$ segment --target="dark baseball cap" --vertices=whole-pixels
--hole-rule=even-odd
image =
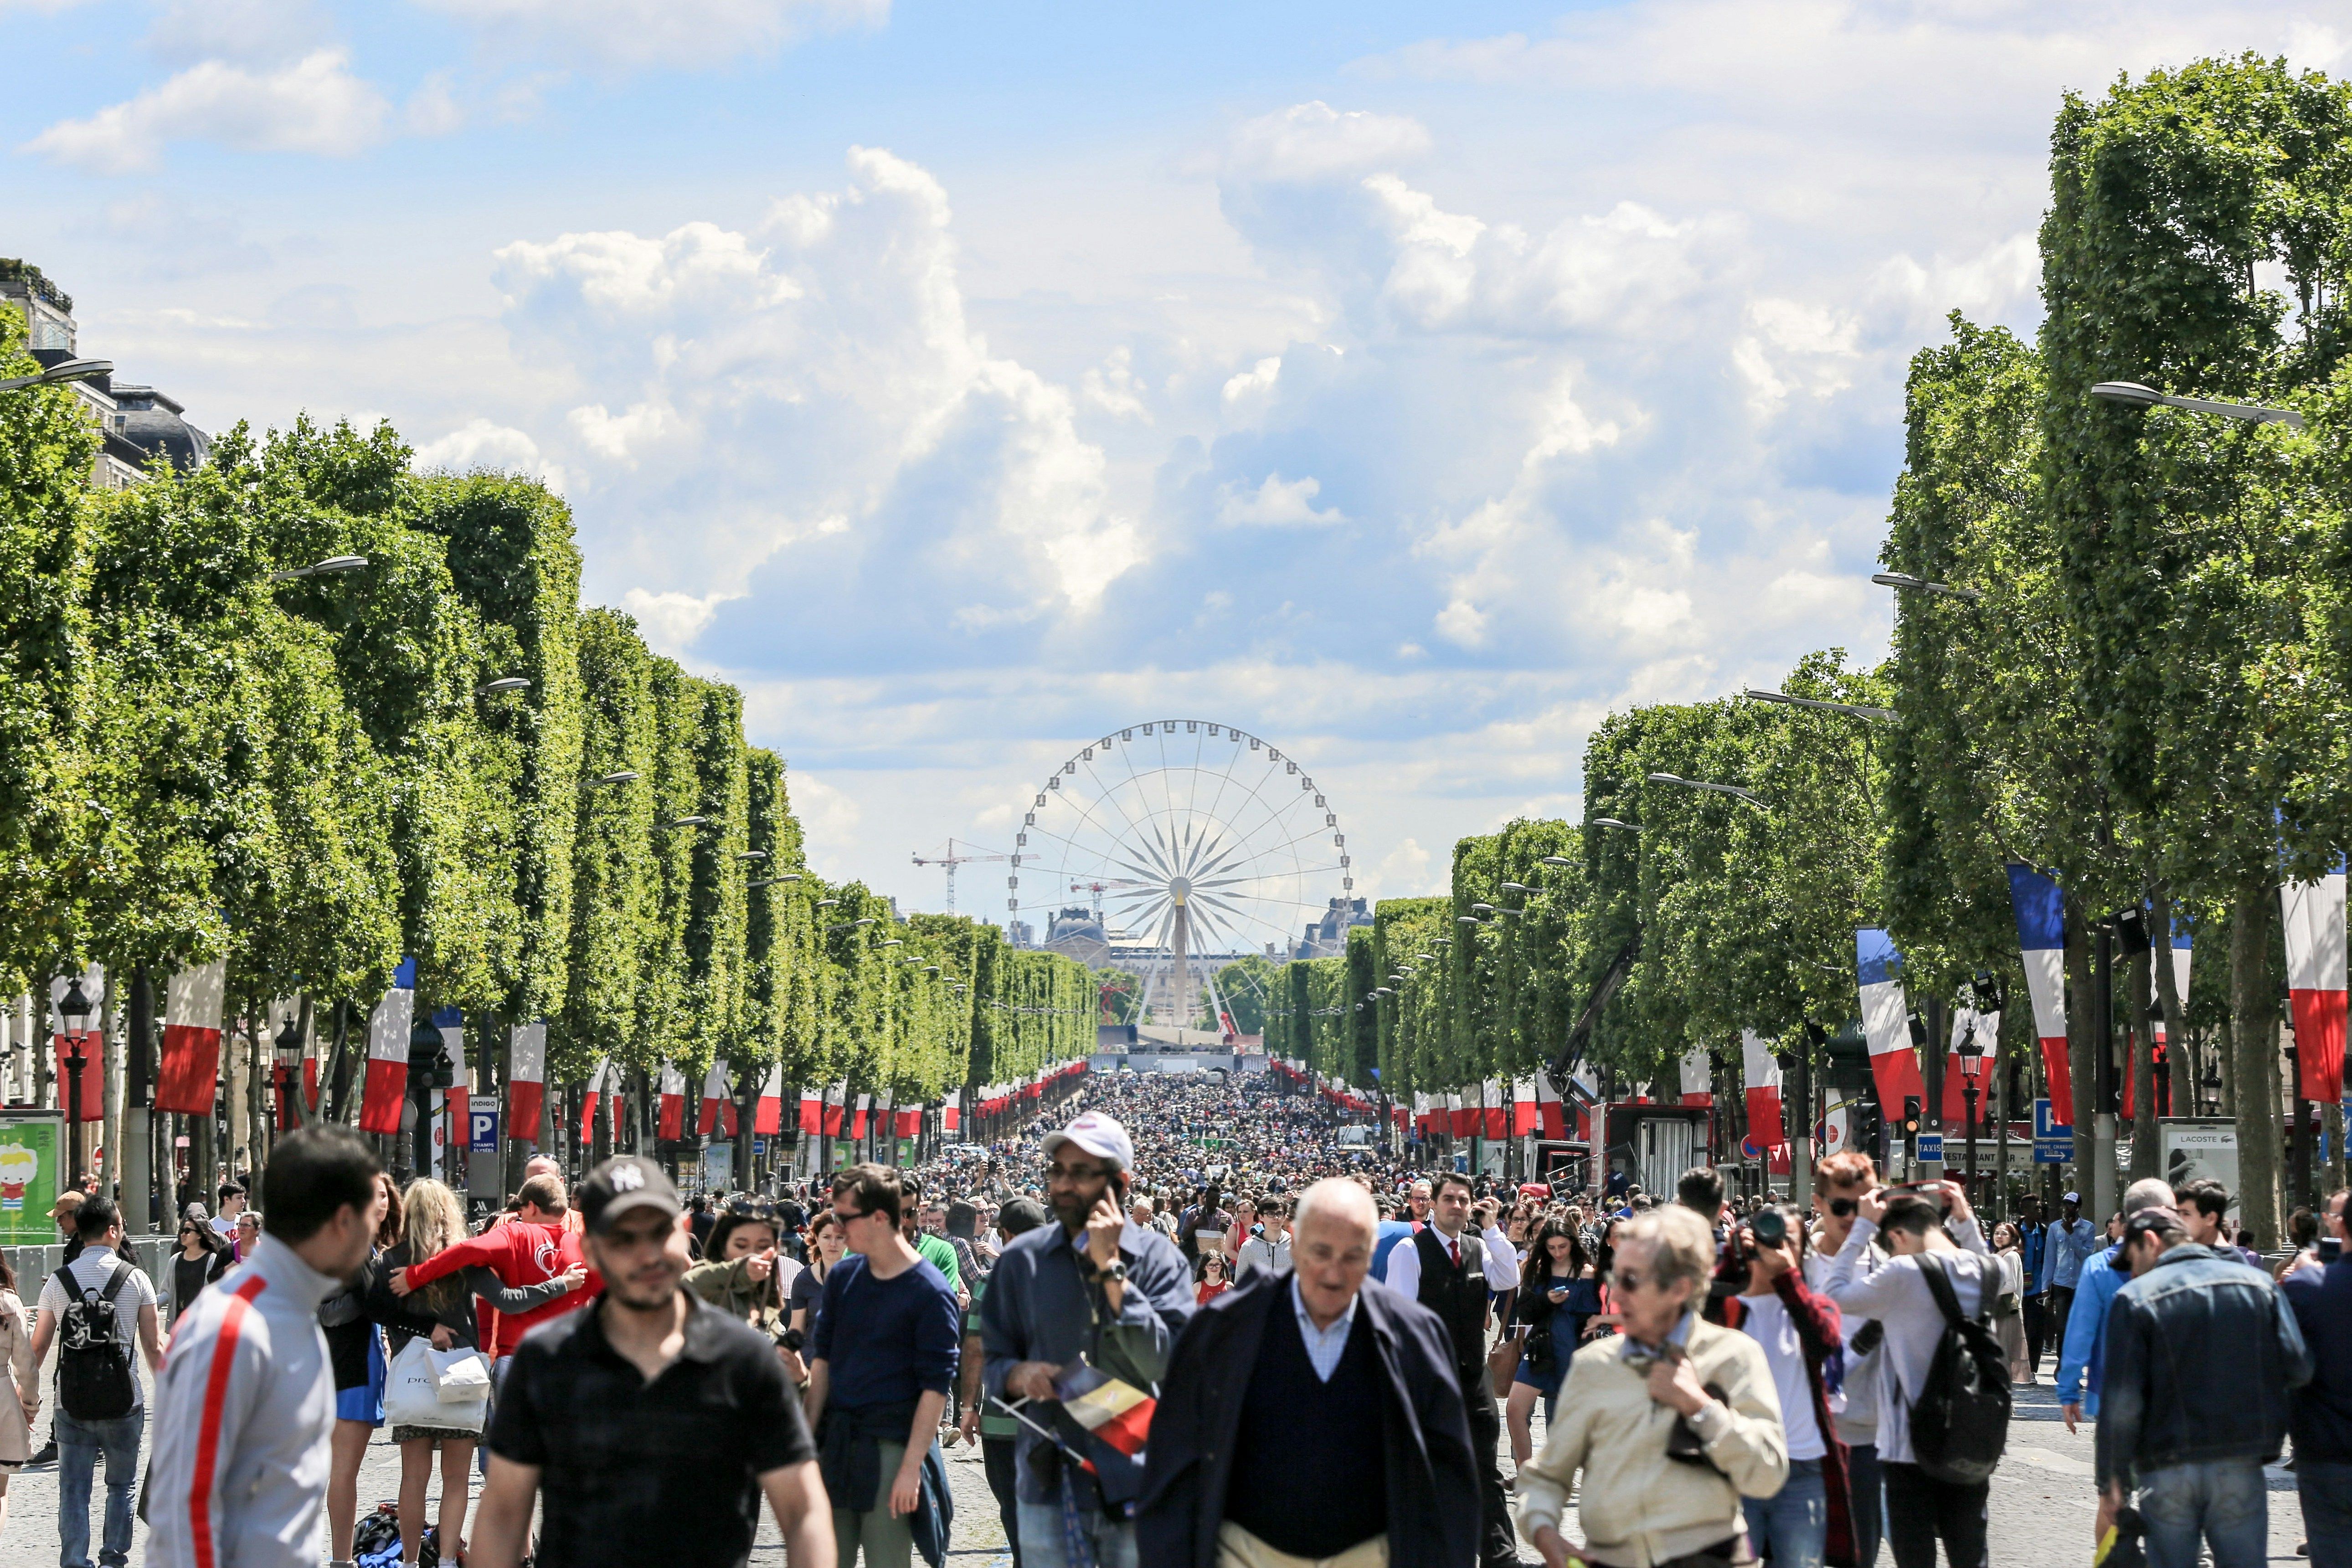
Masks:
[[[626,1215],[649,1208],[672,1220],[682,1212],[682,1205],[674,1184],[655,1161],[632,1155],[615,1156],[597,1167],[578,1191],[577,1201],[586,1230],[601,1234]]]

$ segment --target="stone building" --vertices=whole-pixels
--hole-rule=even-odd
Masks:
[[[68,384],[102,437],[91,480],[98,488],[121,489],[141,481],[159,457],[182,472],[207,460],[211,437],[184,419],[184,405],[154,387],[102,377]],[[0,299],[14,304],[26,319],[30,353],[45,367],[80,356],[72,299],[36,266],[18,259],[0,258]]]

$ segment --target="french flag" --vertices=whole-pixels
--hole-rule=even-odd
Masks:
[[[593,1143],[594,1131],[594,1119],[601,1099],[607,1068],[608,1058],[600,1060],[587,1079],[583,1093],[579,1140],[583,1145]]]
[[[715,1058],[703,1081],[698,1116],[698,1134],[709,1136],[719,1124],[722,1108],[728,1105],[730,1098],[728,1079],[728,1065],[724,1058]]]
[[[365,1131],[390,1135],[398,1131],[406,1088],[409,1039],[415,1021],[415,989],[417,963],[413,955],[404,958],[394,974],[393,984],[370,1015],[366,1069],[359,1128]]]
[[[2281,886],[2288,976],[2298,1068],[2297,1098],[2329,1103],[2341,1100],[2347,1018],[2347,954],[2346,875],[2340,860],[2336,868],[2315,882]]]
[[[1511,1131],[1513,1136],[1524,1137],[1535,1134],[1540,1124],[1535,1080],[1531,1079],[1515,1079],[1512,1083],[1512,1110]]]
[[[1491,1139],[1500,1139],[1507,1136],[1510,1112],[1505,1086],[1501,1079],[1489,1079],[1483,1081],[1481,1103],[1485,1137]]]
[[[950,1098],[942,1103],[942,1130],[946,1132],[957,1132],[960,1129],[960,1106],[958,1098]]]
[[[1925,1096],[1918,1063],[1911,1039],[1905,991],[1899,978],[1902,960],[1888,933],[1880,928],[1864,928],[1857,931],[1857,963],[1861,1004],[1874,1085],[1890,1121],[1897,1116],[1906,1097]]]
[[[2010,863],[2008,869],[2029,995],[2043,1059],[2053,1125],[2072,1125],[2074,1105],[2067,1039],[2063,966],[2064,918],[2063,894],[2054,880],[2022,864]]]
[[[824,1112],[823,1137],[841,1138],[847,1094],[845,1081],[840,1081],[826,1089]]]
[[[508,1098],[508,1135],[537,1144],[543,1113],[546,1024],[542,1021],[510,1026]]]
[[[1458,1092],[1450,1092],[1446,1095],[1448,1112],[1448,1125],[1451,1135],[1457,1138],[1471,1136],[1475,1131],[1478,1116],[1478,1108],[1474,1104],[1465,1108],[1463,1095]]]
[[[862,1092],[856,1095],[852,1130],[849,1135],[852,1142],[864,1141],[867,1135],[867,1126],[872,1097],[870,1093]]]
[[[666,1059],[660,1068],[657,1139],[676,1142],[684,1136],[685,1105],[685,1080],[681,1071]]]
[[[173,973],[167,982],[164,1026],[153,1100],[154,1110],[189,1114],[211,1115],[218,1082],[225,1001],[226,960]]]
[[[900,1139],[909,1139],[919,1136],[924,1109],[918,1104],[897,1107],[895,1113],[894,1135]]]
[[[783,1069],[779,1062],[772,1066],[760,1089],[754,1110],[754,1134],[763,1136],[774,1136],[781,1131],[782,1084]]]
[[[1685,1107],[1708,1107],[1713,1105],[1712,1084],[1712,1065],[1710,1054],[1705,1046],[1696,1046],[1681,1059],[1679,1074],[1681,1102]]]
[[[823,1132],[824,1105],[821,1090],[813,1086],[805,1086],[800,1090],[798,1121],[799,1131],[806,1136],[821,1136]]]
[[[1753,1030],[1742,1030],[1743,1082],[1749,1138],[1760,1148],[1769,1150],[1787,1142],[1783,1123],[1781,1089],[1783,1073],[1770,1045]]]
[[[1567,1123],[1561,1093],[1546,1072],[1538,1071],[1536,1083],[1539,1124],[1542,1136],[1549,1140],[1561,1140],[1567,1137]]]

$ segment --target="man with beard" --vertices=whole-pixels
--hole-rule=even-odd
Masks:
[[[1121,1368],[1142,1377],[1152,1396],[1174,1339],[1194,1309],[1191,1273],[1172,1243],[1157,1232],[1129,1225],[1124,1211],[1133,1144],[1116,1119],[1090,1110],[1045,1139],[1047,1196],[1055,1221],[1010,1242],[991,1278],[980,1313],[986,1392],[999,1400],[1055,1400],[1055,1377],[1082,1356],[1101,1366],[1107,1342]],[[1070,1568],[1070,1537],[1082,1538],[1098,1568],[1134,1568],[1137,1559],[1132,1500],[1106,1500],[1093,1478],[1063,1460],[1059,1450],[1034,1427],[1023,1426],[1015,1460],[1020,1552],[1025,1568]]]
[[[623,1155],[598,1167],[579,1193],[585,1249],[605,1289],[594,1308],[572,1313],[529,1335],[516,1350],[487,1439],[492,1456],[467,1560],[473,1568],[519,1568],[539,1492],[547,1493],[542,1535],[534,1558],[540,1568],[635,1567],[653,1556],[679,1568],[742,1568],[749,1561],[762,1492],[775,1514],[793,1568],[835,1568],[830,1513],[809,1430],[768,1339],[682,1287],[689,1258],[677,1191],[654,1161]]]

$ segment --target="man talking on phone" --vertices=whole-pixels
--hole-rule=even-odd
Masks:
[[[1133,1142],[1115,1118],[1090,1110],[1045,1139],[1047,1197],[1055,1221],[1012,1240],[992,1273],[979,1311],[986,1394],[1004,1401],[1054,1401],[1055,1376],[1082,1358],[1101,1365],[1106,1339],[1115,1339],[1115,1356],[1124,1371],[1148,1370],[1152,1396],[1176,1336],[1194,1309],[1191,1271],[1172,1242],[1156,1231],[1128,1224],[1125,1210]],[[1015,1494],[1023,1568],[1071,1568],[1070,1537],[1084,1538],[1098,1568],[1135,1568],[1138,1559],[1131,1507],[1107,1506],[1092,1477],[1068,1462],[1038,1428],[1024,1423],[1016,1444]]]
[[[1514,1289],[1521,1279],[1516,1251],[1496,1223],[1499,1205],[1491,1197],[1473,1203],[1470,1179],[1459,1173],[1444,1172],[1436,1176],[1429,1226],[1395,1247],[1389,1259],[1387,1287],[1431,1310],[1444,1322],[1451,1335],[1480,1486],[1485,1522],[1481,1539],[1481,1560],[1489,1568],[1518,1563],[1517,1541],[1497,1465],[1501,1424],[1486,1363],[1490,1294]]]

